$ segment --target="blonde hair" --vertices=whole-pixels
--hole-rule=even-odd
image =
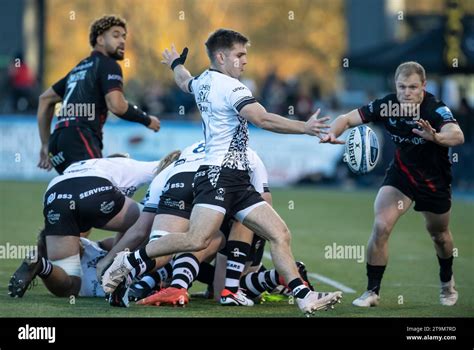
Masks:
[[[423,66],[417,62],[413,61],[409,61],[403,63],[398,66],[395,72],[395,81],[396,81],[399,75],[405,76],[409,76],[413,74],[417,74],[420,78],[422,82],[426,82],[426,75],[425,70]]]

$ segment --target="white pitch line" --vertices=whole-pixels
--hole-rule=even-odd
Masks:
[[[326,284],[334,287],[346,293],[355,293],[357,292],[353,289],[343,284],[328,277],[324,276],[320,274],[314,273],[309,272],[307,275],[313,279],[317,280]],[[264,252],[264,255],[263,255],[266,259],[271,260],[271,256],[269,252]]]

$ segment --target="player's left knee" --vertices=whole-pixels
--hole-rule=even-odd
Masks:
[[[429,231],[432,239],[434,243],[438,245],[442,245],[449,241],[451,239],[448,228],[445,230],[431,230]]]

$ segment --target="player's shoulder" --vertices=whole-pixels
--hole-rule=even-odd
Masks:
[[[434,116],[438,115],[444,120],[449,120],[454,118],[452,113],[448,106],[442,101],[432,94],[425,91],[424,102],[423,100],[424,108],[424,113]]]

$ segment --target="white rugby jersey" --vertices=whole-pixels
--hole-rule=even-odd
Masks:
[[[105,293],[100,283],[97,279],[96,268],[98,261],[104,257],[108,252],[99,247],[97,243],[86,238],[80,237],[81,243],[84,249],[81,258],[81,269],[82,267],[81,286],[79,296],[86,297],[105,297]]]
[[[204,154],[204,149],[205,145],[204,141],[200,141],[184,149],[179,159],[162,171],[159,175],[154,178],[147,191],[144,205],[147,211],[155,212],[157,208],[162,194],[165,190],[165,186],[169,179],[177,173],[190,172],[196,172],[201,165],[204,164],[205,159]],[[249,162],[250,172],[249,172],[251,183],[259,193],[268,192],[268,175],[265,166],[257,153],[248,147],[247,157]]]
[[[182,152],[178,160],[171,164],[157,175],[153,180],[148,189],[145,197],[144,206],[147,210],[145,211],[156,211],[161,196],[164,191],[164,188],[168,180],[177,173],[192,172],[196,172],[200,166],[201,166],[205,156],[204,149],[205,151],[205,144],[203,140],[199,141],[185,148]]]
[[[97,177],[101,177],[107,179],[125,195],[131,198],[136,190],[140,187],[151,182],[155,175],[156,170],[159,165],[160,161],[147,162],[139,161],[127,158],[99,158],[97,159],[91,159],[78,162],[72,164],[65,170],[63,174],[54,178],[49,184],[46,192],[54,185],[64,180],[72,178],[92,176]]]
[[[249,164],[246,151],[248,146],[248,129],[247,120],[239,115],[240,110],[246,105],[256,101],[249,89],[238,80],[210,68],[190,81],[188,86],[189,91],[193,93],[202,117],[204,134],[206,145],[204,165],[211,165],[240,170],[249,170]]]

